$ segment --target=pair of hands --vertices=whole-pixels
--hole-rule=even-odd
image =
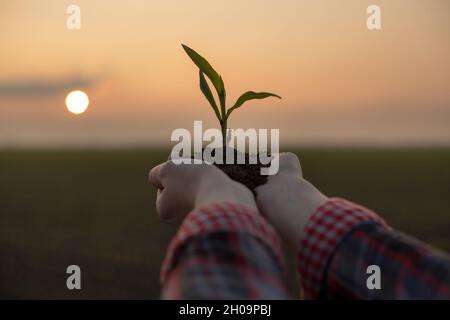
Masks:
[[[243,205],[249,208],[262,213],[266,218],[291,245],[297,245],[299,239],[309,218],[315,211],[317,207],[326,202],[327,198],[311,184],[303,178],[300,163],[296,155],[289,153],[280,153],[279,158],[279,170],[277,174],[269,177],[267,183],[255,189],[256,199],[250,190],[243,185],[230,179],[226,174],[214,166],[207,164],[175,164],[170,160],[155,167],[150,171],[149,178],[150,182],[158,189],[157,194],[156,206],[158,214],[162,220],[170,224],[180,224],[188,213],[194,209],[215,202],[223,202],[227,201]]]

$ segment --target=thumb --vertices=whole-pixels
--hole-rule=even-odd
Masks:
[[[299,159],[298,158],[294,153],[288,152],[284,152],[286,153],[281,153],[277,156],[279,156],[279,171],[282,172],[292,174],[298,174],[302,177],[302,170]]]

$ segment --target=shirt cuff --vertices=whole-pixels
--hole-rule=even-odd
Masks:
[[[375,222],[387,225],[377,214],[366,208],[340,198],[331,198],[324,204],[317,208],[315,213],[309,218],[299,243],[297,254],[297,266],[300,277],[300,282],[306,298],[314,299],[319,297],[321,286],[324,278],[326,267],[334,252],[338,245],[345,235],[362,224],[369,222]]]
[[[282,270],[286,270],[284,263],[283,254],[280,238],[275,230],[265,219],[261,214],[247,207],[229,202],[214,203],[201,207],[190,212],[184,220],[177,233],[170,243],[164,260],[162,264],[160,278],[161,284],[164,284],[171,270],[175,269],[177,262],[177,258],[191,239],[198,237],[205,237],[209,234],[217,232],[244,233],[249,233],[268,249]]]

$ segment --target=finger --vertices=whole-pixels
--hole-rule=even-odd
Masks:
[[[267,189],[267,184],[264,184],[259,186],[255,188],[254,189],[255,195],[255,199],[257,203],[258,203],[261,198],[264,198],[264,194],[266,189]]]
[[[162,177],[161,173],[163,168],[166,164],[167,163],[162,163],[152,168],[149,173],[149,182],[156,187],[160,189],[164,189],[164,187],[162,181]]]
[[[164,222],[168,224],[173,224],[174,212],[173,208],[170,206],[173,205],[173,201],[170,201],[170,192],[168,192],[167,187],[166,189],[158,191],[156,202],[156,207],[159,218]]]
[[[279,162],[280,170],[291,172],[299,173],[302,174],[302,172],[300,162],[297,156],[293,153],[289,152],[287,152],[279,154]]]
[[[156,210],[159,218],[165,222],[164,219],[164,215],[163,217],[162,213],[164,209],[164,203],[166,192],[165,194],[164,190],[158,189],[156,201]]]

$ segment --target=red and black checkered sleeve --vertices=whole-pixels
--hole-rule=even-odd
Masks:
[[[285,269],[280,239],[276,232],[259,213],[246,207],[227,202],[211,204],[195,210],[188,214],[168,248],[161,270],[162,299],[287,299],[289,295],[284,281]]]
[[[320,206],[307,223],[304,234],[300,240],[297,257],[301,285],[307,298],[346,299],[450,299],[450,260],[449,256],[434,249],[419,241],[392,229],[378,216],[368,209],[342,199],[335,198]]]

